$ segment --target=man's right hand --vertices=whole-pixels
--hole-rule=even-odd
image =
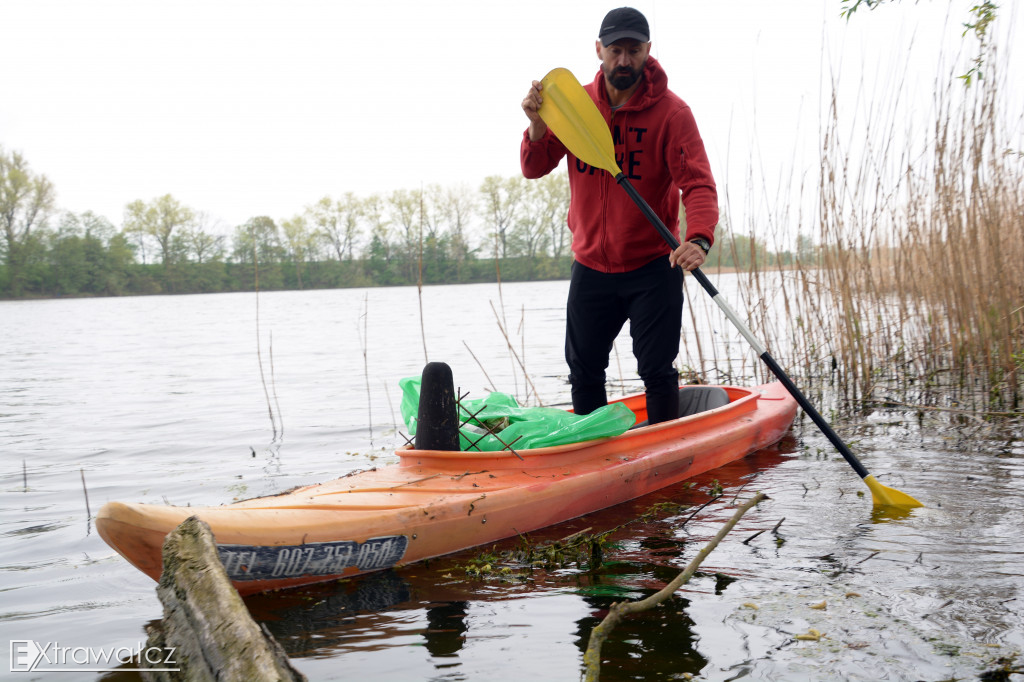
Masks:
[[[540,106],[543,100],[541,96],[542,85],[540,81],[534,80],[529,91],[522,102],[522,107],[526,115],[530,121],[529,132],[529,140],[536,141],[542,138],[547,133],[547,125],[540,116],[538,112]]]

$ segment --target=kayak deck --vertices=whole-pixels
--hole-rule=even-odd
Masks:
[[[158,581],[162,567],[162,543],[167,534],[188,517],[197,516],[211,526],[227,573],[241,594],[334,579],[405,564],[521,534],[629,500],[721,466],[779,441],[791,425],[797,404],[778,382],[751,389],[726,387],[730,404],[687,417],[631,430],[619,436],[563,446],[499,452],[430,451],[407,448],[397,451],[401,462],[276,495],[215,507],[183,507],[110,502],[97,515],[97,528],[103,539],[140,570]],[[622,399],[641,418],[645,418],[643,394]]]

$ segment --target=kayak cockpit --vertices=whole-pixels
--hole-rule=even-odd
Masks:
[[[677,419],[647,426],[646,399],[644,394],[631,395],[611,402],[621,403],[635,414],[639,423],[621,435],[547,447],[494,451],[462,451],[422,450],[409,446],[396,451],[402,467],[423,467],[431,470],[464,472],[480,469],[531,469],[573,464],[589,459],[622,455],[664,441],[682,439],[714,429],[746,412],[754,412],[759,393],[746,388],[732,387],[687,386],[681,388],[681,416]]]

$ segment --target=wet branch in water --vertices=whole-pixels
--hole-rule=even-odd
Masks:
[[[737,509],[733,516],[694,558],[682,573],[655,594],[636,602],[621,602],[613,604],[605,618],[591,632],[587,649],[584,655],[585,682],[597,682],[600,674],[600,654],[602,645],[616,625],[628,615],[649,610],[670,598],[681,586],[689,581],[701,564],[733,528],[746,512],[767,497],[764,493],[759,493]]]

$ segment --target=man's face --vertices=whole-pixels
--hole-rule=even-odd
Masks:
[[[601,63],[601,68],[607,81],[615,88],[622,91],[627,90],[639,80],[646,60],[649,54],[651,43],[642,43],[634,39],[623,39],[604,47],[598,39],[597,44],[597,53]]]

